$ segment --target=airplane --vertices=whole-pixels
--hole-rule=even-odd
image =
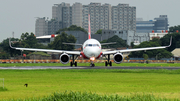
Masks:
[[[12,47],[11,44],[10,37],[9,40],[9,44],[11,48],[18,50],[25,51],[23,50],[34,51],[50,52],[55,53],[61,53],[60,58],[59,56],[61,64],[65,64],[69,63],[70,59],[70,55],[72,55],[72,61],[70,63],[71,68],[74,64],[75,68],[77,66],[77,62],[74,60],[76,60],[78,56],[82,56],[85,59],[90,59],[91,61],[90,66],[93,67],[95,66],[94,61],[94,60],[99,58],[103,56],[105,57],[107,61],[105,62],[105,66],[112,66],[112,61],[110,61],[110,56],[112,53],[114,60],[114,62],[118,64],[120,64],[123,60],[123,53],[125,52],[142,51],[157,49],[161,49],[166,48],[171,46],[172,39],[172,35],[170,41],[170,45],[166,46],[152,47],[144,48],[128,49],[120,50],[106,51],[102,52],[102,47],[100,46],[110,44],[114,44],[114,42],[112,43],[100,43],[98,40],[94,39],[91,38],[90,21],[90,13],[88,16],[88,40],[86,40],[83,44],[65,43],[63,44],[76,45],[81,45],[82,49],[82,51],[74,51],[58,50],[44,49],[26,48]],[[109,57],[106,57],[107,56]]]

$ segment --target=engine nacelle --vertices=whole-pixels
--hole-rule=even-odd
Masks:
[[[69,63],[70,58],[68,54],[64,53],[60,55],[60,61],[62,64],[66,64]]]
[[[120,53],[116,53],[114,56],[114,62],[118,64],[122,62],[123,60],[123,55]]]

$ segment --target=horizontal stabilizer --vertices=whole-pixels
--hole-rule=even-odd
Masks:
[[[62,44],[73,45],[78,45],[82,46],[82,44],[78,44],[72,43],[64,43]]]
[[[110,43],[101,43],[101,45],[107,45],[112,44],[116,44],[116,42],[112,42]]]

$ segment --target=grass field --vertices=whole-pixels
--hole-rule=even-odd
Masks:
[[[95,93],[101,95],[113,95],[117,94],[121,96],[128,96],[136,94],[152,94],[156,97],[172,99],[180,99],[180,70],[166,70],[162,69],[158,70],[117,70],[115,69],[111,70],[107,69],[103,69],[97,70],[98,69],[84,70],[73,69],[71,70],[54,70],[49,69],[45,70],[0,70],[0,78],[5,78],[5,87],[8,91],[0,91],[0,100],[5,99],[17,99],[34,98],[32,97],[39,98],[51,95],[55,92],[75,91],[86,92],[90,92]],[[23,85],[26,83],[28,83],[28,88]]]
[[[150,64],[142,63],[123,63],[119,64],[113,63],[113,66],[124,66],[139,67],[180,67],[180,63],[148,63]],[[56,63],[2,63],[1,62],[0,67],[13,67],[28,66],[70,66],[69,62],[68,64]],[[78,63],[78,66],[90,66],[90,63]],[[105,64],[103,63],[95,63],[95,66],[105,66]]]

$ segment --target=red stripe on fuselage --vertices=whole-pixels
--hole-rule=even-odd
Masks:
[[[90,59],[88,58],[87,58],[83,52],[84,51],[81,51],[81,55],[82,55],[84,59]]]
[[[100,58],[101,54],[102,55],[102,51],[98,57],[96,57],[96,59]]]

